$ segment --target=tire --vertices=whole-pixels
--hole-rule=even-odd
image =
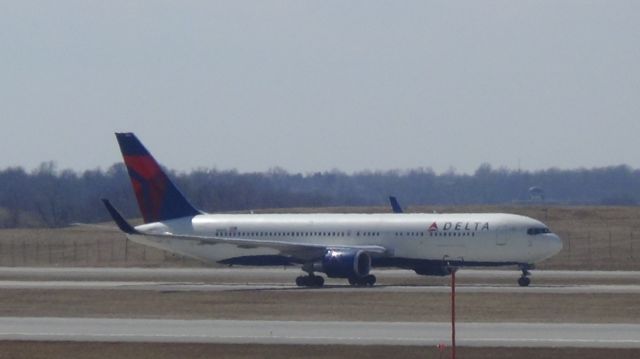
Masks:
[[[518,282],[519,286],[524,287],[525,287],[529,286],[530,282],[530,278],[526,277],[520,277],[518,280]]]
[[[324,278],[321,276],[314,276],[313,279],[313,285],[317,287],[322,287],[324,284]]]
[[[305,286],[305,277],[301,276],[300,276],[296,278],[296,284],[298,287],[302,287]]]
[[[365,284],[371,287],[376,283],[376,277],[373,275],[367,275],[364,279]]]

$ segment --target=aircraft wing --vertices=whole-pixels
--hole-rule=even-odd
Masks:
[[[379,256],[390,255],[389,251],[382,246],[370,245],[358,246],[360,245],[329,245],[289,242],[281,241],[249,239],[209,236],[179,235],[170,233],[154,234],[149,234],[141,232],[129,224],[108,200],[104,199],[102,201],[120,230],[130,236],[154,237],[161,242],[167,239],[177,239],[185,241],[191,241],[196,245],[217,245],[224,244],[236,246],[243,249],[262,248],[274,250],[279,254],[291,258],[293,261],[304,262],[321,258],[329,250],[362,250],[372,255]]]
[[[168,233],[164,234],[144,234],[139,232],[133,235],[151,236],[160,239],[166,238],[177,239],[187,241],[193,241],[198,245],[211,245],[226,244],[236,246],[243,249],[264,248],[278,251],[280,255],[289,257],[293,260],[300,262],[304,262],[321,258],[329,250],[361,250],[375,256],[381,256],[390,255],[389,250],[381,246],[371,245],[329,245],[289,242],[279,241],[218,237],[199,236],[185,235],[177,235]]]

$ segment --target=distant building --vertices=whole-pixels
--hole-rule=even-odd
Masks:
[[[543,202],[544,200],[544,191],[542,188],[535,186],[529,188],[528,193],[529,191],[529,200],[532,202]]]

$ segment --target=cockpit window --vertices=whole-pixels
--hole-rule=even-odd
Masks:
[[[527,230],[527,234],[530,235],[535,235],[547,233],[551,233],[551,231],[546,227],[534,227],[532,228],[528,228]]]

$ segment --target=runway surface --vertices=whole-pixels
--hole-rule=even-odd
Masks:
[[[440,343],[449,343],[450,327],[445,323],[367,322],[269,321],[201,320],[117,319],[41,318],[6,318],[0,318],[0,340],[78,341],[123,342],[163,342],[287,344],[414,345],[434,345]],[[515,323],[459,323],[457,327],[457,342],[462,346],[575,347],[597,347],[640,348],[640,325],[626,324],[537,324]]]
[[[187,282],[119,281],[0,281],[0,289],[44,289],[67,290],[139,290],[165,292],[213,292],[254,290],[269,291],[288,290],[305,291],[344,292],[365,291],[374,293],[379,292],[434,293],[449,293],[451,289],[447,286],[420,286],[380,285],[372,287],[352,287],[348,285],[328,285],[320,289],[316,288],[300,288],[294,285],[278,284],[214,284]],[[524,287],[501,285],[458,285],[456,291],[460,293],[524,293],[539,294],[543,293],[558,294],[593,294],[597,293],[620,294],[640,294],[640,285],[553,285]]]
[[[137,268],[46,268],[0,267],[0,289],[52,289],[61,290],[70,289],[174,291],[212,292],[250,290],[297,290],[302,291],[319,289],[299,288],[293,284],[293,279],[301,273],[297,269],[267,268],[165,268],[159,269]],[[517,271],[509,270],[465,270],[458,271],[458,291],[462,293],[496,293],[585,294],[601,293],[618,294],[640,294],[640,272],[568,271],[534,271],[531,287],[518,287],[515,281],[519,275]],[[449,292],[447,278],[421,277],[411,271],[403,270],[381,270],[374,273],[378,276],[378,284],[372,288],[352,288],[342,279],[328,279],[322,291],[349,291],[443,293]]]
[[[198,343],[431,345],[450,342],[450,330],[446,316],[435,315],[447,312],[448,306],[433,305],[425,317],[420,293],[450,293],[447,278],[421,277],[407,270],[376,270],[379,284],[372,288],[354,288],[341,279],[328,279],[325,288],[298,288],[291,282],[301,272],[296,269],[268,268],[197,268],[193,269],[93,268],[0,268],[0,290],[8,301],[0,321],[0,340],[10,340]],[[531,287],[518,287],[514,280],[520,275],[516,270],[465,270],[458,272],[458,293],[496,293],[482,298],[497,302],[497,306],[487,305],[479,313],[474,303],[460,301],[459,305],[466,305],[466,321],[458,323],[458,342],[460,346],[569,347],[640,348],[640,326],[633,303],[640,292],[640,272],[560,271],[535,271]],[[341,316],[330,315],[342,307],[358,306]],[[549,303],[547,294],[574,294],[567,297],[559,296]],[[150,310],[143,305],[149,300],[162,308]],[[414,321],[419,311],[428,322]],[[503,294],[518,293],[519,302],[511,302],[517,297]],[[519,323],[494,323],[497,319]],[[74,308],[68,307],[67,300],[77,304]],[[324,314],[312,316],[314,308]],[[395,296],[394,302],[383,302]],[[86,300],[89,292],[94,300]]]
[[[156,278],[160,277],[170,280],[179,280],[183,278],[215,278],[219,276],[233,276],[238,277],[245,276],[279,278],[289,278],[303,273],[295,268],[269,267],[261,268],[255,267],[191,268],[126,268],[80,267],[63,268],[53,267],[0,267],[0,277],[66,277],[70,278],[79,277],[88,280],[92,279],[97,280],[108,278],[114,279],[119,278],[125,280],[129,278]],[[632,280],[640,284],[640,271],[571,271],[549,270],[532,270],[532,278],[540,280],[556,279],[579,280],[610,280],[617,279]],[[458,279],[490,278],[497,279],[513,279],[519,277],[519,270],[460,269],[457,274]],[[374,274],[388,278],[404,278],[408,277],[425,278],[417,275],[412,271],[391,269],[389,270],[374,270]]]

